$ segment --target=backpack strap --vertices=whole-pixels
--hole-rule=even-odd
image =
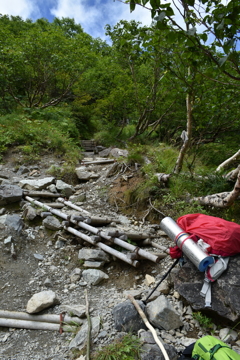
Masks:
[[[229,346],[225,346],[220,344],[216,344],[214,347],[209,350],[210,356],[210,360],[213,359],[214,354],[221,348],[228,348],[229,350]]]
[[[211,283],[207,277],[205,277],[202,289],[201,290],[200,295],[205,298],[205,307],[211,307]]]
[[[229,257],[223,258],[219,256],[216,262],[212,265],[208,267],[205,273],[205,277],[204,281],[203,286],[200,293],[201,296],[205,297],[205,307],[211,307],[211,282],[213,282],[219,278],[220,276],[227,268]]]

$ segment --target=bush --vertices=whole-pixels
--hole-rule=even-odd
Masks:
[[[140,356],[141,342],[137,337],[129,334],[127,334],[120,339],[115,341],[111,344],[104,347],[101,350],[94,354],[93,359],[94,360],[136,360],[140,359]]]
[[[61,118],[61,111],[57,112],[54,110],[53,112],[36,110],[37,111],[26,111],[26,114],[18,114],[16,113],[0,117],[0,155],[11,146],[18,146],[20,151],[24,154],[24,161],[33,160],[34,156],[43,151],[51,152],[63,157],[70,163],[77,162],[79,159],[79,150],[78,145],[79,133],[73,122],[68,118]]]

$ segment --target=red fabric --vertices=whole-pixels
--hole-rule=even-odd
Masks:
[[[213,254],[224,256],[231,256],[240,253],[240,225],[220,218],[196,213],[198,214],[189,214],[178,218],[177,223],[184,231],[191,235],[196,235],[200,238],[205,242],[211,246],[211,250]]]
[[[174,246],[176,247],[170,247],[169,249],[169,253],[171,257],[171,258],[175,259],[183,257],[182,256],[182,252],[178,246]]]

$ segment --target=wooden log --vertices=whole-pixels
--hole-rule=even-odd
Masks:
[[[45,204],[44,207],[41,202],[35,200],[28,196],[24,197],[31,203],[32,202],[41,207],[45,208],[54,214],[62,218],[67,221],[70,221],[86,230],[90,231],[91,232],[96,235],[100,236],[105,239],[110,241],[113,243],[133,252],[137,253],[142,257],[154,262],[157,263],[161,260],[160,259],[159,257],[135,246],[124,241],[118,238],[112,238],[102,231],[100,231],[96,228],[81,221],[78,222],[73,220],[72,218],[56,209],[53,209]]]
[[[163,251],[166,251],[167,249],[167,247],[160,245],[154,242],[149,239],[147,239],[143,241],[142,244],[145,245],[150,245],[155,248],[159,249]]]
[[[98,225],[105,225],[109,224],[114,221],[115,222],[119,223],[121,222],[115,219],[98,217],[96,216],[91,216],[91,214],[87,211],[76,205],[70,201],[67,201],[60,197],[56,200],[80,212],[81,213],[83,213],[83,215],[88,216],[85,220],[85,221],[87,224]]]
[[[101,159],[103,160],[89,161],[84,161],[82,160],[81,164],[83,165],[87,165],[94,164],[98,165],[110,163],[114,163],[115,161],[115,159]]]
[[[15,319],[4,319],[0,318],[0,326],[4,327],[17,328],[27,329],[42,330],[52,330],[57,331],[60,329],[60,325],[53,323],[42,322],[36,321],[30,321]]]
[[[90,213],[87,211],[76,205],[70,201],[66,201],[64,198],[60,197],[56,200],[60,202],[61,202],[66,205],[74,209],[79,211],[80,213],[84,213],[86,215],[90,216]]]
[[[16,319],[30,321],[36,321],[52,323],[60,324],[60,315],[54,314],[34,315],[22,312],[10,311],[4,310],[0,310],[0,318],[11,319]],[[80,325],[84,322],[77,317],[71,317],[65,314],[64,318],[64,322],[67,323],[74,322]]]
[[[57,198],[62,195],[58,193],[45,192],[37,191],[30,191],[24,190],[23,193],[24,196],[39,197],[48,198],[48,197]]]
[[[46,205],[51,207],[54,208],[62,209],[64,206],[64,204],[55,202],[56,203],[46,203]],[[45,206],[45,203],[44,204]]]
[[[111,255],[135,267],[137,267],[139,266],[139,262],[135,260],[133,260],[127,257],[128,256],[108,246],[101,242],[97,242],[93,241],[91,237],[86,235],[79,231],[73,228],[68,226],[69,227],[64,227],[65,229],[66,230],[75,235],[87,241],[87,242],[100,248]]]

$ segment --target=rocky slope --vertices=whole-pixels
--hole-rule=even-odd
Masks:
[[[63,229],[60,218],[60,226],[58,230],[51,230],[43,224],[43,219],[39,215],[32,219],[26,211],[25,201],[0,207],[0,293],[0,310],[26,312],[27,305],[31,297],[37,293],[50,290],[55,293],[58,303],[44,309],[40,314],[59,314],[66,309],[66,305],[79,309],[86,308],[86,289],[90,307],[91,318],[100,318],[99,327],[92,341],[92,351],[111,342],[119,335],[114,322],[113,311],[120,303],[124,303],[129,292],[141,299],[145,299],[152,289],[174,262],[167,256],[158,263],[143,259],[139,260],[140,266],[136,268],[110,255],[109,260],[101,263],[101,270],[106,276],[101,282],[94,284],[92,278],[84,277],[84,271],[95,268],[96,264],[85,263],[83,259],[79,259],[79,250],[86,248],[94,248]],[[164,236],[158,225],[138,221],[135,216],[127,217],[121,214],[116,206],[111,206],[108,201],[108,190],[113,188],[117,173],[113,176],[107,176],[114,165],[110,163],[88,165],[88,170],[92,175],[88,179],[80,180],[74,185],[70,199],[94,216],[108,217],[114,220],[108,225],[97,228],[103,231],[113,231],[117,230],[128,233],[148,233],[152,241],[165,248],[170,245],[170,240]],[[0,360],[14,359],[53,360],[64,360],[76,358],[81,354],[70,346],[79,328],[75,327],[73,331],[60,333],[56,331],[33,330],[7,327],[0,327]],[[176,329],[162,330],[156,330],[166,344],[172,345],[176,350],[180,350],[203,333],[197,321],[193,319],[191,308],[182,302],[179,295],[174,289],[170,276],[159,288],[155,295],[160,295],[159,290],[167,298],[181,318],[182,326]],[[61,162],[57,159],[45,157],[36,165],[17,172],[10,158],[0,168],[0,177],[2,185],[7,184],[18,184],[23,180],[45,179],[48,175],[47,171],[51,165],[61,168]],[[23,221],[24,225],[21,233],[4,224],[5,214],[17,214]],[[159,252],[164,252],[153,247],[143,248],[157,256]],[[61,211],[67,213],[73,213],[66,205]],[[86,154],[86,161],[91,159],[93,154]],[[238,341],[238,335],[234,334],[234,341]],[[13,237],[7,242],[9,235]],[[125,249],[121,253],[128,253]],[[88,231],[83,232],[89,236]]]

